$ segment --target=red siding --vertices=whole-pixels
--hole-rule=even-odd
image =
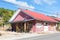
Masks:
[[[49,31],[56,31],[56,24],[54,22],[52,27],[51,25],[53,24],[51,22],[49,26]]]
[[[37,21],[33,20],[33,25],[30,31],[32,32],[36,32],[36,25],[35,27],[36,22]]]
[[[15,18],[13,21],[14,22],[19,22],[24,20],[24,19],[28,20],[29,19],[33,19],[33,18],[29,16],[22,12],[20,12]]]
[[[36,26],[34,24],[33,27],[31,29],[32,32],[36,32]]]
[[[43,26],[39,28],[36,27],[36,25],[33,25],[32,29],[30,30],[33,32],[39,32],[39,33],[44,31],[44,22],[41,22],[40,23],[42,23]],[[48,31],[56,31],[56,27],[53,27],[56,26],[55,22],[54,24],[53,22],[53,26],[52,26],[51,27],[52,23],[49,24],[48,22],[48,26],[46,27],[48,27]],[[39,22],[38,22],[37,22],[34,24],[39,23]],[[45,32],[47,32],[46,30]]]
[[[19,15],[18,14],[14,20],[14,22],[18,22],[23,20],[25,19],[21,16]]]

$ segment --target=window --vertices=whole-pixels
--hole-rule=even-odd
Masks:
[[[36,25],[41,26],[43,24],[41,23],[36,23]]]
[[[48,26],[48,23],[44,23],[44,26]]]
[[[42,23],[36,23],[36,27],[39,28],[43,27],[42,26]]]

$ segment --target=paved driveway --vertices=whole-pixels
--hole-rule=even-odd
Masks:
[[[15,39],[18,40],[60,40],[60,33],[55,33],[55,34],[43,35],[35,37],[26,38],[22,39]]]

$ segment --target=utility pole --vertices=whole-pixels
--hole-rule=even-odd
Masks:
[[[57,11],[56,15],[58,18],[59,15]]]

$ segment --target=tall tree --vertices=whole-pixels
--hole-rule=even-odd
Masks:
[[[14,11],[9,9],[1,8],[0,9],[0,17],[2,17],[4,21],[3,23],[7,23],[8,21],[14,13]]]

